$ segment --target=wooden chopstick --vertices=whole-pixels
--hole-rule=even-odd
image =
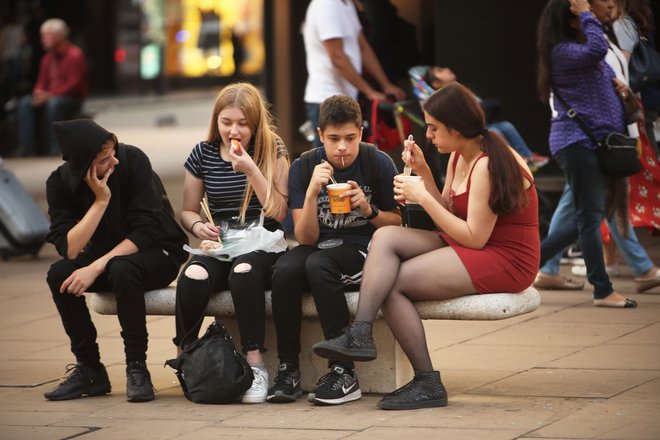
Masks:
[[[206,197],[203,197],[201,202],[200,203],[202,210],[206,216],[209,222],[215,227],[214,221],[210,211]],[[218,238],[218,242],[221,242],[221,239],[219,235]]]

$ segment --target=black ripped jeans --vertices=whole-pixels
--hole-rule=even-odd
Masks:
[[[185,258],[183,253],[165,253],[162,249],[153,248],[130,255],[115,257],[108,262],[106,269],[87,290],[91,292],[114,292],[117,300],[117,314],[122,329],[121,333],[124,343],[126,361],[146,361],[148,335],[147,331],[144,292],[150,290],[166,287],[176,278],[179,269]],[[47,281],[66,332],[71,342],[71,350],[79,363],[95,364],[100,361],[99,347],[96,341],[97,332],[91,318],[84,296],[77,297],[71,294],[59,292],[60,286],[75,270],[88,266],[98,257],[88,253],[83,253],[74,260],[64,259],[53,264],[48,272]]]
[[[230,289],[236,313],[243,351],[246,352],[258,349],[262,352],[266,351],[264,346],[265,332],[265,291],[270,288],[273,266],[282,253],[270,253],[259,251],[239,256],[231,262],[224,262],[212,257],[202,256],[193,256],[182,272],[177,283],[176,298],[176,336],[173,342],[180,347],[187,332],[191,332],[185,342],[190,343],[198,337],[201,324],[199,320],[208,304],[211,292]],[[192,279],[185,274],[186,269],[192,265],[204,266],[209,278],[202,280]],[[235,267],[244,263],[250,266],[249,270],[236,272]]]

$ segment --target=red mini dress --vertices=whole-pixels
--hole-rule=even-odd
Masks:
[[[456,252],[467,270],[478,293],[520,292],[531,286],[539,269],[540,257],[540,240],[538,222],[538,206],[537,193],[531,176],[523,169],[524,176],[533,184],[526,190],[529,204],[518,213],[499,216],[487,244],[481,249],[472,249],[463,246],[442,231],[436,231]],[[469,196],[473,166],[469,173],[466,191],[456,195],[451,189],[451,202],[450,210],[458,217],[465,220],[467,216]],[[459,155],[456,153],[452,166],[455,173]],[[486,156],[482,154],[477,161]]]

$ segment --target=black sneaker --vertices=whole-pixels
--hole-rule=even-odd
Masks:
[[[273,385],[268,391],[266,401],[274,403],[282,403],[295,402],[296,399],[302,395],[300,375],[300,370],[291,364],[287,363],[281,363],[278,368],[278,372]]]
[[[378,356],[372,335],[372,324],[367,322],[359,321],[355,321],[343,331],[345,332],[333,339],[318,342],[312,346],[313,352],[319,356],[335,361],[369,361],[373,360]]]
[[[43,394],[46,399],[55,401],[75,399],[84,396],[97,396],[104,395],[111,392],[111,385],[105,368],[102,363],[97,371],[88,366],[79,363],[67,365],[66,373],[72,372],[65,380],[52,390]]]
[[[150,401],[154,399],[153,385],[151,381],[150,374],[144,361],[129,361],[126,368],[127,382],[127,400],[130,402],[137,402]]]
[[[412,381],[402,387],[387,395],[376,404],[380,409],[395,410],[406,410],[422,408],[439,407],[443,407],[447,405],[448,401],[446,391],[440,379],[439,371],[416,373]]]
[[[330,372],[319,379],[317,386],[308,396],[308,402],[315,403],[321,405],[336,405],[360,399],[361,397],[361,392],[356,374],[338,365],[333,365]]]

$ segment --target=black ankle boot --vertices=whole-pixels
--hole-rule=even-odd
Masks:
[[[381,399],[377,404],[378,408],[392,410],[404,410],[434,407],[443,407],[447,405],[448,401],[446,391],[441,381],[439,371],[422,372],[416,371],[413,380],[407,384]]]
[[[333,339],[316,343],[313,347],[313,351],[318,355],[325,358],[340,361],[370,361],[378,357],[372,335],[372,323],[363,321],[356,321],[346,328],[344,333],[338,337]]]
[[[130,402],[139,402],[150,401],[154,399],[153,385],[151,381],[150,374],[144,361],[128,361],[126,370],[127,380],[127,400]]]

